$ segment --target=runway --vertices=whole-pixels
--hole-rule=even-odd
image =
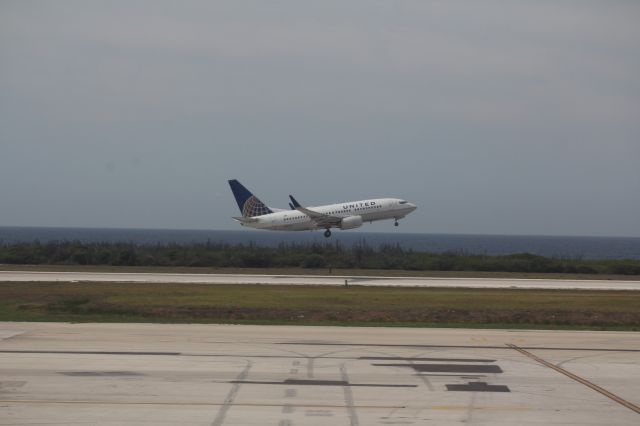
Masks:
[[[338,286],[345,285],[345,279],[349,285],[404,287],[440,287],[485,288],[556,289],[604,290],[640,290],[640,281],[604,280],[535,279],[471,278],[390,277],[358,276],[275,275],[219,274],[134,273],[69,272],[0,271],[0,281],[45,282],[126,282],[155,283],[237,284],[292,285],[329,285]]]
[[[635,332],[519,331],[497,330],[265,326],[126,324],[0,323],[0,424],[197,425],[424,425],[497,425],[637,425],[640,419],[640,340]]]

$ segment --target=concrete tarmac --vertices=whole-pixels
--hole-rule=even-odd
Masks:
[[[344,285],[346,279],[349,285],[376,286],[425,287],[496,288],[547,289],[614,290],[640,290],[640,281],[600,280],[538,279],[465,278],[392,277],[356,276],[277,275],[217,274],[136,273],[71,272],[0,271],[0,281],[47,282],[124,282],[157,283],[237,284],[292,285]]]
[[[628,332],[519,331],[499,330],[207,325],[132,324],[0,323],[0,425],[52,424],[95,425],[364,425],[640,425],[640,334]]]

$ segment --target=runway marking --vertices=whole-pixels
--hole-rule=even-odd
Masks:
[[[95,405],[165,405],[188,406],[223,406],[225,403],[195,402],[153,402],[149,401],[135,402],[131,402],[125,401],[121,402],[77,400],[62,400],[58,401],[38,400],[0,400],[0,403],[21,404],[67,404],[72,405],[76,404]],[[399,405],[382,405],[378,406],[370,405],[360,405],[356,406],[321,404],[306,404],[302,403],[292,404],[275,404],[253,403],[238,403],[232,405],[236,407],[281,407],[286,406],[298,408],[327,408],[342,409],[351,407],[361,409],[380,409],[384,410],[395,409],[403,409],[408,407]]]
[[[414,376],[418,376],[418,378],[422,381],[429,391],[435,391],[435,389],[431,381],[427,376],[426,374],[424,375],[418,374],[414,374]],[[413,364],[414,362],[415,361],[409,360],[408,359],[409,364]]]
[[[6,349],[0,351],[0,353],[50,354],[67,354],[90,355],[122,355],[145,356],[174,356],[197,357],[214,357],[251,358],[295,359],[308,358],[308,356],[298,355],[277,355],[235,354],[231,353],[225,354],[213,354],[199,353],[195,354],[179,352],[154,352],[148,351],[142,352],[120,351],[77,351],[69,350],[65,351],[59,350],[30,350]],[[495,360],[483,359],[435,358],[388,357],[351,357],[329,356],[318,355],[310,358],[315,359],[341,359],[352,360],[356,359],[361,360],[396,360],[419,361],[440,361],[463,362],[495,362]],[[294,366],[299,366],[301,362],[296,360],[292,362]],[[221,343],[219,342],[207,342],[210,343]],[[221,342],[226,344],[231,342]],[[344,344],[334,344],[338,346]],[[285,343],[289,345],[294,343]],[[358,344],[353,345],[358,347]]]
[[[342,387],[344,393],[344,397],[347,408],[350,421],[350,426],[358,426],[359,422],[356,410],[354,404],[353,394],[351,388],[346,385]],[[349,378],[346,370],[346,366],[343,362],[340,367],[341,378],[345,383],[349,383]]]
[[[412,368],[418,372],[440,372],[447,373],[445,372],[457,373],[501,373],[504,371],[497,365],[449,364],[372,364],[373,366],[394,367],[405,367]]]
[[[72,351],[50,350],[0,350],[0,353],[21,353],[28,354],[26,353],[39,354],[64,354],[97,355],[137,355],[160,356],[178,356],[183,355],[179,352],[139,352],[117,351]]]
[[[470,382],[467,384],[446,384],[447,391],[454,391],[477,392],[510,392],[509,387],[502,385],[489,385],[485,382]]]
[[[28,382],[24,381],[17,381],[13,380],[15,381],[0,381],[0,390],[4,389],[8,389],[12,388],[12,390],[16,390],[15,389],[23,386]]]
[[[233,404],[236,395],[242,383],[235,383],[222,404],[218,413],[212,423],[212,426],[221,426],[223,423],[227,413],[230,408]],[[240,381],[245,380],[247,376],[249,371],[253,364],[251,361],[247,361],[247,365],[237,377],[236,380]]]
[[[137,372],[125,371],[71,371],[69,372],[58,372],[58,374],[69,376],[84,377],[108,377],[131,376],[140,376],[145,375]]]
[[[296,385],[319,386],[326,386],[371,387],[391,387],[396,388],[417,387],[417,385],[393,384],[359,383],[351,383],[340,380],[315,380],[293,379],[287,379],[283,381],[248,381],[246,380],[242,381],[234,380],[227,383],[254,384],[279,385]]]
[[[441,358],[419,357],[400,357],[366,356],[356,358],[359,360],[381,360],[379,361],[388,360],[394,360],[417,361],[431,361],[454,362],[495,362],[495,360],[487,359],[474,359],[452,358]]]
[[[417,373],[419,374],[414,374],[414,376],[422,377],[426,376],[435,377],[459,377],[463,379],[475,379],[487,377],[486,375],[471,375],[449,374],[437,374],[421,373]]]
[[[328,410],[306,410],[305,412],[305,416],[312,416],[327,417],[331,417],[334,415],[332,411]]]
[[[568,371],[563,368],[549,362],[529,352],[524,349],[512,344],[507,344],[507,346],[517,351],[541,364],[558,372],[592,389],[601,394],[639,414],[640,414],[640,406],[637,405],[625,400],[618,396],[595,384]]]
[[[531,411],[533,408],[526,406],[519,406],[474,406],[473,410],[492,411]],[[433,410],[445,410],[460,411],[464,411],[468,410],[468,405],[437,405],[428,407]]]
[[[306,371],[307,369],[307,377],[312,378],[314,377],[314,362],[317,357],[308,357],[307,366]]]
[[[504,350],[505,346],[489,345],[439,345],[417,344],[394,344],[372,343],[321,343],[299,342],[277,342],[274,344],[283,345],[323,346],[334,346],[375,347],[389,347],[412,348],[435,348],[488,349],[497,349]],[[614,352],[640,352],[640,349],[612,348],[588,348],[566,347],[521,347],[524,349],[548,350],[571,351],[591,351]]]

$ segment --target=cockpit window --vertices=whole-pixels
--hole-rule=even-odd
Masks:
[[[406,204],[409,202],[402,200],[404,201],[400,201],[399,204]]]

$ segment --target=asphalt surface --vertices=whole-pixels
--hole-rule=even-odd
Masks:
[[[425,287],[495,288],[550,289],[613,290],[640,290],[640,281],[593,280],[545,279],[511,279],[489,278],[434,278],[412,277],[338,276],[283,275],[212,274],[137,273],[70,272],[0,271],[0,281],[43,282],[118,282],[228,284],[300,285],[331,285],[336,286],[345,285],[345,279],[349,285],[374,286]]]
[[[640,424],[640,340],[637,332],[524,331],[492,330],[206,325],[132,324],[0,323],[0,425],[52,424],[97,425],[353,425],[635,425]]]

